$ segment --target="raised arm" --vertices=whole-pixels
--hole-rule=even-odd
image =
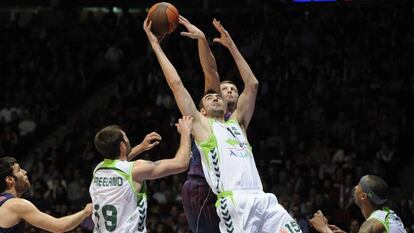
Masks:
[[[180,173],[186,171],[188,168],[190,158],[191,148],[191,139],[192,121],[192,117],[184,116],[176,125],[178,131],[181,135],[180,146],[174,158],[170,159],[159,160],[155,162],[143,160],[139,160],[135,161],[134,166],[132,173],[134,180],[139,182],[140,181],[156,179],[167,176]]]
[[[30,202],[24,199],[17,198],[8,203],[11,204],[10,209],[11,211],[30,224],[36,227],[52,232],[64,232],[69,231],[73,229],[77,226],[86,218],[91,214],[92,210],[92,205],[88,204],[84,209],[74,214],[60,218],[56,218],[42,212],[38,209]]]
[[[181,79],[176,70],[167,57],[163,51],[159,43],[159,39],[151,32],[151,22],[149,22],[147,17],[144,23],[143,27],[148,37],[149,41],[156,56],[169,86],[173,93],[178,106],[182,114],[182,115],[191,116],[196,120],[200,118],[200,114],[196,107],[192,98],[184,86]]]
[[[233,113],[231,118],[236,118],[243,128],[246,130],[249,124],[253,114],[254,110],[255,104],[258,88],[259,83],[252,71],[250,67],[240,52],[227,31],[221,24],[221,23],[214,18],[213,23],[214,27],[220,32],[220,38],[215,38],[214,41],[219,43],[228,48],[237,66],[242,79],[244,84],[244,88],[238,100],[237,105],[236,111]]]
[[[128,161],[129,161],[133,160],[136,156],[145,151],[150,150],[156,146],[158,145],[161,140],[161,136],[158,133],[154,132],[149,133],[151,134],[147,134],[141,143],[137,145],[132,148],[130,153],[128,156]]]
[[[204,92],[207,92],[209,90],[213,90],[220,94],[220,81],[217,69],[217,66],[215,58],[210,48],[207,40],[204,33],[194,25],[190,23],[187,19],[182,16],[179,16],[179,23],[186,27],[187,32],[181,32],[181,35],[194,39],[197,39],[198,43],[199,58],[202,68],[204,74],[205,80]]]

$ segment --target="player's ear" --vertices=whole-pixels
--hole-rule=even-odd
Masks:
[[[362,200],[364,200],[368,198],[368,197],[367,193],[364,192],[361,197]]]
[[[119,148],[121,152],[124,151],[126,151],[126,143],[123,141],[121,141],[119,145]]]
[[[201,107],[200,112],[203,116],[206,116],[207,113],[205,109],[203,107],[202,109]]]
[[[7,186],[8,187],[10,187],[14,185],[12,184],[16,181],[15,180],[12,176],[7,176],[5,179]]]

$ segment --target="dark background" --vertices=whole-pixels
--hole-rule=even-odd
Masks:
[[[172,1],[184,16],[206,33],[217,61],[221,79],[234,81],[243,89],[237,69],[227,50],[211,41],[217,34],[211,23],[214,17],[220,20],[230,33],[260,82],[255,112],[248,132],[265,191],[275,193],[280,203],[296,218],[304,233],[311,231],[306,221],[316,210],[322,209],[330,222],[354,233],[363,220],[361,213],[352,201],[352,189],[363,174],[375,174],[384,178],[393,190],[388,204],[401,218],[409,232],[414,232],[413,108],[414,80],[414,9],[411,1],[362,1],[322,3],[296,3],[286,0],[204,1]],[[140,143],[147,132],[156,131],[164,137],[160,146],[139,156],[150,160],[171,157],[178,146],[178,136],[173,126],[180,115],[142,28],[146,10],[156,1],[42,0],[2,1],[0,8],[0,154],[17,157],[30,176],[32,188],[25,196],[43,210],[57,216],[63,216],[81,208],[89,201],[88,189],[93,168],[102,159],[93,146],[93,138],[98,129],[110,124],[119,124],[125,129],[133,145]],[[149,217],[147,223],[149,232],[189,232],[181,205],[181,188],[186,173],[150,182]],[[180,28],[163,41],[163,47],[181,75],[185,85],[196,100],[200,97],[204,84],[195,41],[179,35]],[[85,222],[76,232],[90,232],[91,222]],[[28,226],[28,232],[41,232]]]

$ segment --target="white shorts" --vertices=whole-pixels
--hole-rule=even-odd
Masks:
[[[278,202],[274,194],[269,193],[265,193],[261,191],[233,191],[231,195],[221,196],[219,195],[217,203],[217,213],[220,219],[220,223],[219,225],[221,233],[300,233],[302,232],[298,224]]]

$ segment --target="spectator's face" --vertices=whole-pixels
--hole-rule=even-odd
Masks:
[[[352,220],[350,224],[349,231],[352,232],[358,232],[359,226],[359,224],[357,220]]]

